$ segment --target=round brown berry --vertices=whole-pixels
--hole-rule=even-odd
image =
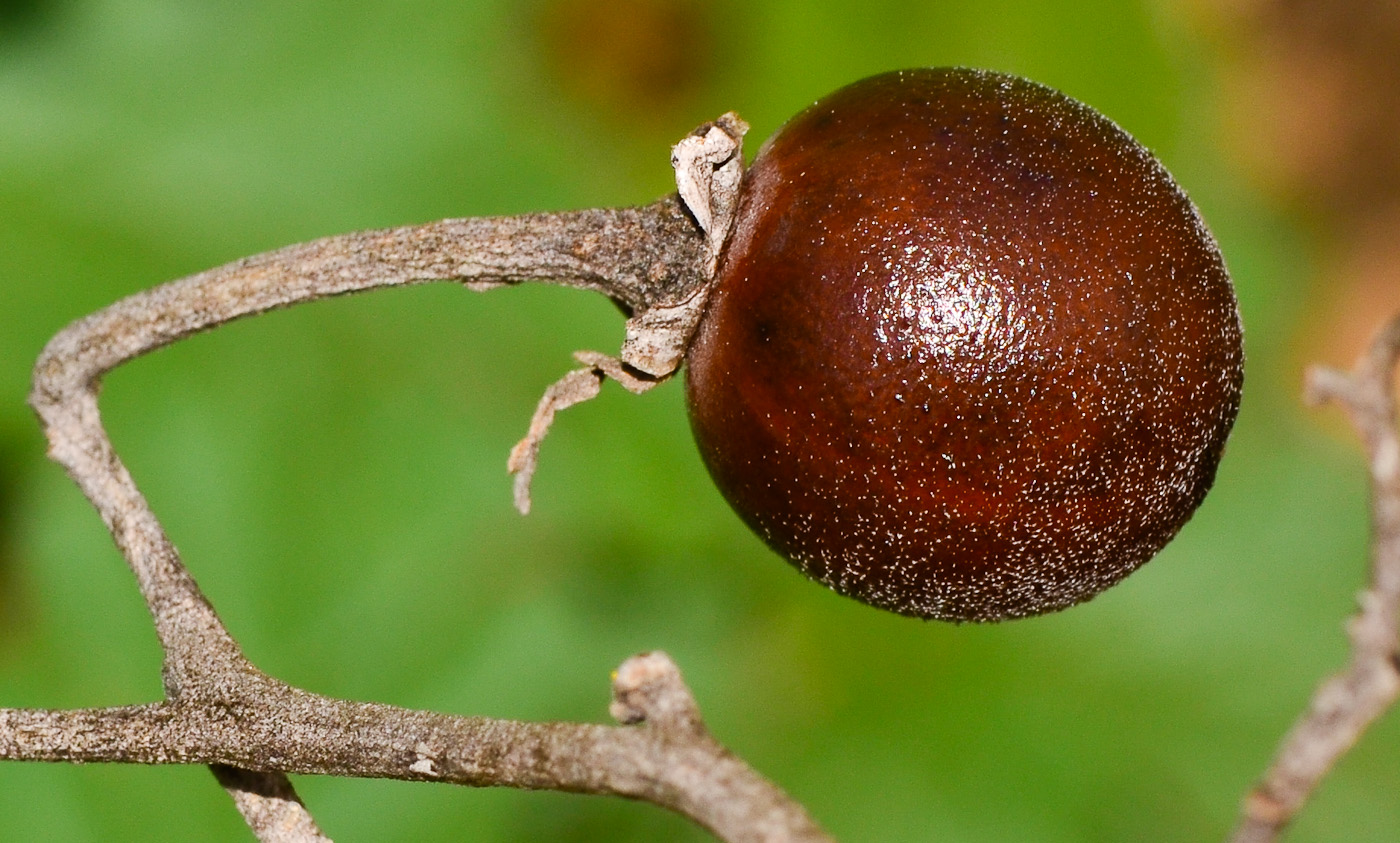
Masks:
[[[1044,613],[1086,600],[1141,566],[1175,535],[1206,495],[1238,408],[1242,383],[1241,329],[1233,290],[1217,246],[1188,198],[1149,152],[1104,116],[1056,91],[1016,77],[967,69],[927,69],[877,75],[836,92],[797,115],[764,145],[746,174],[738,217],[688,359],[687,396],[698,447],[717,485],[741,517],[771,546],[812,578],[868,604],[919,617],[987,621]]]

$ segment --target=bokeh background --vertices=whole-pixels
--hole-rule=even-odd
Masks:
[[[503,463],[543,388],[569,368],[572,349],[616,349],[622,320],[607,301],[542,285],[477,295],[443,284],[324,302],[235,324],[128,365],[108,378],[103,407],[115,442],[201,583],[254,660],[276,676],[322,693],[453,712],[605,722],[609,670],[634,651],[663,647],[681,663],[717,736],[796,795],[842,841],[1193,841],[1218,839],[1321,676],[1345,662],[1343,624],[1364,577],[1366,487],[1360,452],[1336,410],[1304,410],[1297,396],[1305,362],[1347,363],[1386,314],[1400,308],[1400,12],[1391,0],[813,2],[654,0],[184,2],[180,0],[0,0],[0,705],[57,707],[131,703],[159,697],[159,654],[143,607],[100,522],[53,464],[24,401],[32,359],[61,325],[131,292],[251,253],[331,233],[447,217],[642,203],[671,189],[668,146],[698,123],[734,108],[753,124],[750,149],[805,103],[849,81],[898,66],[969,64],[1025,74],[1097,106],[1159,153],[1212,223],[1238,283],[1249,357],[1245,403],[1215,491],[1181,536],[1153,563],[1098,600],[1059,615],[996,626],[953,626],[888,616],[811,586],[750,536],[710,485],[690,439],[678,384],[635,398],[616,388],[562,416],[544,449],[531,516],[515,515]],[[296,783],[326,831],[342,840],[701,841],[707,836],[654,807],[601,798],[305,777]],[[0,765],[0,838],[16,840],[246,840],[249,835],[206,769]],[[1343,762],[1288,838],[1295,842],[1400,840],[1400,716],[1390,715]]]

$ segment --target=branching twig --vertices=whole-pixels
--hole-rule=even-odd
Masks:
[[[329,698],[305,692],[249,670],[230,685],[224,699],[89,710],[0,710],[0,758],[69,762],[200,763],[256,770],[570,791],[637,798],[677,811],[733,843],[830,843],[801,807],[716,742],[706,730],[693,699],[671,660],[659,652],[631,658],[620,667],[614,680],[612,713],[625,727],[564,723],[531,723],[476,717],[460,717]]]
[[[1394,380],[1397,361],[1400,357],[1400,317],[1394,318],[1350,373],[1321,368],[1309,372],[1307,395],[1312,402],[1336,401],[1344,407],[1364,442],[1369,458],[1372,493],[1372,567],[1370,587],[1359,595],[1360,611],[1349,626],[1353,657],[1347,670],[1328,680],[1317,690],[1308,710],[1286,738],[1269,771],[1245,800],[1242,819],[1232,839],[1233,843],[1268,843],[1277,839],[1333,765],[1400,695],[1400,431],[1397,426]]]
[[[367,289],[447,279],[478,290],[536,279],[603,292],[630,314],[620,359],[583,353],[582,388],[550,391],[512,464],[527,484],[539,443],[554,411],[594,393],[605,376],[638,392],[673,373],[700,313],[717,252],[729,227],[737,190],[743,122],[728,115],[699,129],[674,150],[680,193],[642,208],[444,222],[339,236],[256,256],[127,298],[62,330],[45,348],[36,365],[31,402],[50,442],[50,456],[63,465],[100,514],[136,576],[163,649],[164,702],[146,705],[69,711],[0,709],[0,760],[209,764],[259,838],[266,841],[325,841],[286,778],[287,772],[372,777],[613,794],[644,800],[680,812],[728,841],[771,843],[828,841],[802,808],[710,737],[675,666],[661,653],[637,657],[622,665],[615,680],[613,714],[626,725],[546,724],[459,717],[321,697],[269,678],[247,661],[193,580],[100,425],[97,399],[101,376],[127,360],[200,331],[274,308]]]

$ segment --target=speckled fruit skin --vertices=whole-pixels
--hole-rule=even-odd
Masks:
[[[1144,563],[1175,535],[1205,497],[1239,406],[1243,359],[1237,303],[1220,252],[1192,204],[1151,154],[1105,117],[1056,91],[1012,76],[962,69],[926,69],[875,76],[838,91],[797,115],[764,145],[746,175],[738,219],[688,358],[687,398],[699,450],[719,488],[737,512],[768,544],[816,581],[871,605],[924,618],[991,621],[1054,611],[1091,598]]]

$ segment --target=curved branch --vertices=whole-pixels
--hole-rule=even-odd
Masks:
[[[97,509],[132,568],[153,615],[165,656],[166,692],[177,697],[193,674],[226,668],[242,657],[199,591],[113,448],[101,425],[97,396],[100,377],[121,363],[195,333],[247,316],[303,302],[376,288],[450,279],[479,290],[538,278],[602,292],[630,309],[642,309],[690,296],[703,281],[704,238],[674,195],[642,208],[456,220],[331,237],[251,257],[131,296],[66,327],[47,344],[36,364],[30,402],[43,423],[52,458],[61,463]]]
[[[1400,319],[1398,315],[1383,329],[1350,374],[1320,367],[1308,373],[1307,397],[1314,403],[1337,401],[1346,410],[1367,448],[1371,478],[1372,561],[1370,587],[1359,596],[1360,610],[1349,626],[1353,657],[1347,669],[1319,686],[1307,711],[1285,739],[1270,769],[1244,802],[1242,818],[1232,838],[1233,843],[1269,843],[1277,839],[1337,760],[1351,748],[1367,728],[1400,697],[1400,443],[1394,386],[1397,362],[1400,358]]]

